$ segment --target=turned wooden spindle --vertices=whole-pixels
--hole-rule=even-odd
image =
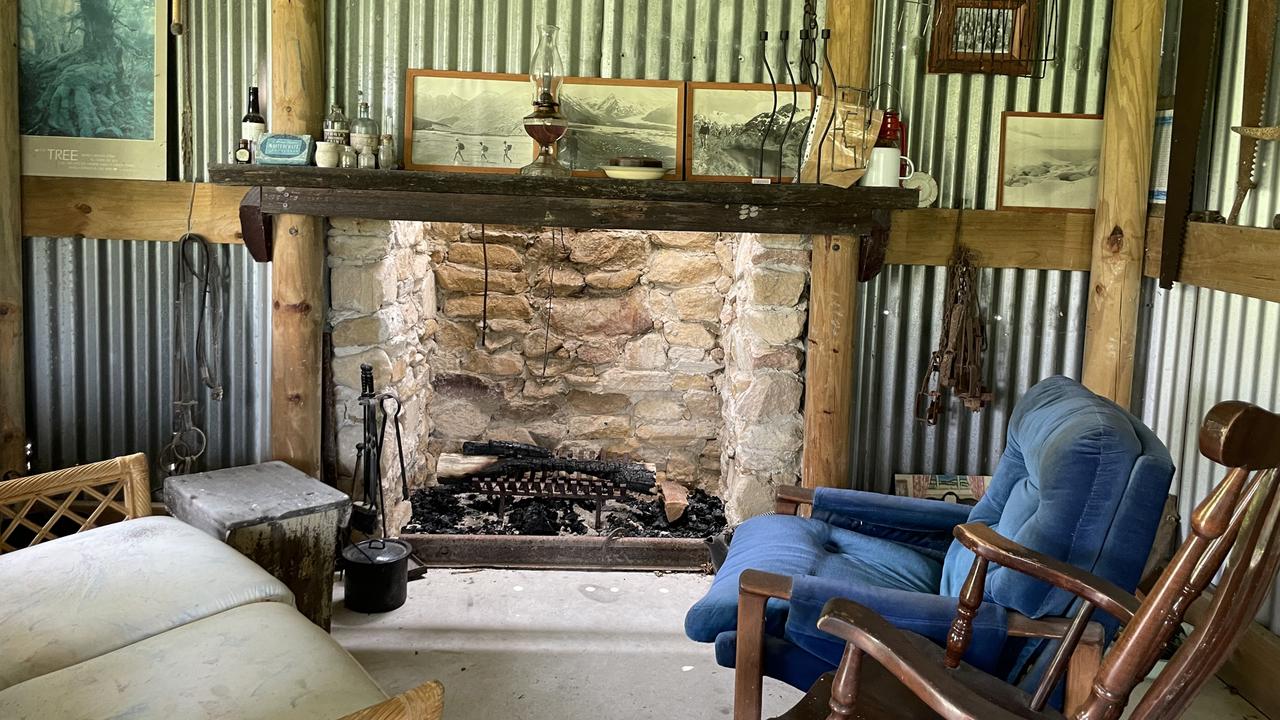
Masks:
[[[954,669],[958,667],[972,639],[972,623],[983,600],[988,560],[977,556],[959,595],[956,615],[948,636],[945,660],[946,667]]]
[[[829,705],[832,711],[826,720],[852,720],[855,715],[862,652],[852,643],[847,643],[841,663],[835,674],[832,684]]]

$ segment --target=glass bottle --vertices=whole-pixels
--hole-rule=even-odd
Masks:
[[[363,92],[359,93],[358,112],[357,118],[350,123],[350,144],[362,153],[367,146],[371,153],[376,154],[380,135],[378,125],[370,116],[369,104],[364,98]]]
[[[396,150],[392,134],[382,134],[378,152],[378,164],[379,168],[386,170],[398,169],[399,166],[396,154]]]
[[[251,163],[252,157],[249,140],[242,138],[239,142],[237,149],[233,152],[233,159],[235,164],[247,164]]]
[[[359,155],[353,147],[349,146],[345,146],[342,151],[340,162],[340,167],[345,168],[354,168],[358,167]]]
[[[350,125],[341,105],[333,104],[329,113],[324,120],[323,129],[323,140],[340,145],[349,145],[349,135]]]
[[[538,143],[540,149],[538,157],[519,172],[524,175],[567,177],[572,174],[570,169],[558,162],[556,144],[568,131],[568,121],[559,113],[559,94],[563,79],[563,62],[557,46],[558,27],[553,25],[541,25],[538,29],[540,37],[531,61],[530,80],[532,85],[534,112],[524,118],[523,125],[526,133]]]
[[[364,169],[377,169],[377,156],[371,147],[365,145],[360,148],[358,159],[358,167]]]
[[[256,149],[257,144],[261,137],[267,131],[266,120],[260,111],[259,102],[259,87],[251,86],[248,92],[247,112],[242,119],[242,133],[241,138],[248,141],[251,149]]]

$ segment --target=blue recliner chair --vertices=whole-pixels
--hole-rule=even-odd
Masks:
[[[1141,421],[1067,377],[1053,377],[1036,384],[1017,405],[1009,421],[1006,446],[986,494],[974,507],[826,487],[811,493],[787,487],[779,495],[779,514],[754,517],[738,527],[710,590],[686,615],[686,634],[695,641],[714,642],[717,662],[731,668],[739,658],[738,692],[759,692],[760,671],[803,690],[838,665],[845,644],[815,627],[823,606],[830,598],[845,597],[873,609],[894,624],[944,645],[956,614],[958,596],[975,556],[951,537],[955,525],[980,521],[1014,542],[1092,572],[1131,592],[1139,581],[1158,526],[1174,469],[1167,449]],[[1041,652],[1042,642],[1015,636],[1022,620],[1066,616],[1076,598],[1016,570],[991,565],[964,661],[1026,687],[1037,682],[1050,653]],[[739,633],[739,577],[747,570],[766,571],[742,579],[743,632]],[[812,501],[812,518],[796,517],[795,506]],[[1109,633],[1116,621],[1098,615]]]

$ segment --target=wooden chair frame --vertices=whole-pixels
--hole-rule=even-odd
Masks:
[[[443,709],[444,687],[438,681],[430,681],[376,705],[343,716],[340,720],[441,720]]]
[[[1067,674],[1066,703],[1070,706],[1083,702],[1088,694],[1090,681],[1100,666],[1105,638],[1102,625],[1089,619],[1092,609],[1089,605],[1088,612],[1080,612],[1074,618],[1058,617],[1033,619],[1013,611],[1008,611],[1008,634],[1012,637],[1061,640],[1053,662],[1037,694],[1046,697],[1065,670]],[[762,711],[762,676],[765,606],[770,598],[789,600],[791,596],[791,577],[748,569],[740,575],[736,650],[734,720],[760,720]],[[798,515],[813,505],[814,489],[785,486],[778,489],[775,508],[778,514]],[[982,598],[982,585],[974,579],[976,572],[984,581],[988,559],[971,546],[978,555],[961,597],[958,608],[970,608],[967,619],[970,623]],[[987,553],[1005,559],[1004,565],[1043,579],[1028,563],[1020,563],[1015,559],[1039,554],[1002,537],[1001,553]],[[1115,615],[1124,619],[1130,618],[1138,602],[1129,595],[1130,601],[1095,602],[1105,610],[1127,611],[1128,615]],[[967,547],[966,536],[961,538],[960,528],[974,528],[973,535],[986,538],[977,528],[990,529],[980,523],[957,527],[957,536]],[[969,642],[966,635],[963,647],[957,646],[957,662]],[[1053,567],[1070,566],[1053,560]],[[963,611],[958,609],[957,624]],[[1125,594],[1112,585],[1116,593]]]
[[[61,521],[72,521],[79,526],[77,532],[99,526],[102,514],[110,509],[127,520],[151,515],[150,478],[146,456],[140,453],[61,470],[0,482],[0,553],[12,551],[57,537],[54,526]],[[22,527],[34,534],[31,540],[21,547],[11,541],[14,531]],[[38,524],[28,519],[33,510],[52,511],[51,515]]]

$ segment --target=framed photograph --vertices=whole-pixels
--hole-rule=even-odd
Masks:
[[[984,73],[1023,76],[1033,75],[1035,67],[1035,53],[1038,30],[1036,0],[937,0],[927,66],[928,73]]]
[[[24,0],[20,5],[18,37],[20,73],[19,112],[23,172],[30,175],[159,180],[167,180],[167,74],[168,2],[164,0]]]
[[[567,77],[561,91],[561,111],[570,124],[569,131],[559,145],[559,159],[579,176],[604,177],[600,167],[616,157],[651,157],[661,160],[670,171],[665,179],[680,179],[683,175],[685,143],[683,128],[685,94],[684,82]]]
[[[425,70],[408,70],[403,146],[405,168],[411,170],[457,171],[501,173],[515,173],[533,159],[537,147],[523,129],[523,118],[532,111],[532,89],[527,75]]]
[[[997,208],[1017,208],[1091,211],[1096,207],[1098,170],[1102,138],[1102,115],[1004,112],[1002,116],[999,183],[997,198]]]
[[[757,177],[780,178],[782,182],[793,182],[800,164],[803,139],[813,106],[812,96],[808,86],[778,85],[776,93],[770,84],[722,83],[688,83],[685,113],[686,150],[685,179],[701,181],[748,182]]]

